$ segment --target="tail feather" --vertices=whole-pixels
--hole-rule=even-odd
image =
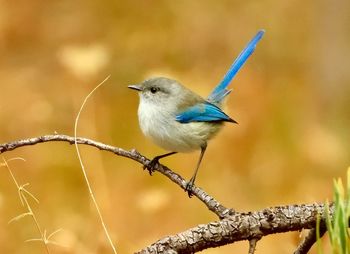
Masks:
[[[261,39],[263,36],[265,32],[264,30],[259,30],[258,32],[239,55],[235,60],[228,71],[227,72],[220,83],[215,87],[208,97],[208,101],[216,104],[220,104],[220,102],[232,91],[225,88],[227,88],[233,78],[249,57],[254,51],[257,44]]]

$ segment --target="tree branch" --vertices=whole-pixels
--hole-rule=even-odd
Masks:
[[[75,141],[73,137],[65,135],[60,135],[46,135],[38,137],[31,138],[14,141],[6,143],[0,144],[0,154],[25,146],[35,145],[40,143],[58,141],[67,142],[72,145]],[[149,159],[142,155],[134,149],[129,151],[86,138],[81,137],[77,137],[77,143],[80,144],[92,146],[97,148],[101,150],[111,152],[119,156],[126,157],[138,162],[143,165],[147,165],[150,161]],[[220,218],[224,218],[228,216],[233,213],[233,210],[225,207],[199,187],[194,186],[192,190],[194,196],[195,196],[206,205],[208,209],[216,214]],[[176,173],[171,170],[167,167],[160,164],[158,164],[155,169],[157,171],[161,173],[167,177],[173,182],[185,190],[186,186],[186,180]]]
[[[168,236],[159,240],[138,252],[143,254],[150,253],[193,253],[208,248],[220,246],[238,241],[247,240],[250,242],[249,253],[254,253],[257,241],[262,237],[271,234],[293,231],[299,231],[303,229],[315,229],[318,214],[324,219],[325,208],[323,204],[309,204],[281,206],[265,209],[260,211],[244,213],[234,212],[221,204],[203,190],[194,186],[193,190],[193,194],[208,207],[208,209],[218,215],[221,220],[217,222],[212,222],[198,226],[172,236]],[[25,146],[34,145],[45,142],[62,141],[71,144],[75,143],[74,137],[63,135],[46,135],[43,136],[19,140],[7,143],[0,144],[0,154]],[[77,143],[92,146],[104,151],[111,152],[119,156],[127,157],[140,163],[145,166],[151,161],[133,149],[129,151],[116,147],[108,145],[87,138],[77,137]],[[186,181],[179,175],[161,164],[158,164],[154,169],[167,177],[185,191]],[[303,243],[298,247],[299,253],[306,253],[311,247],[314,242],[314,233],[311,233]],[[334,208],[331,204],[329,213],[332,218]]]
[[[305,238],[300,244],[294,253],[295,254],[307,254],[313,245],[317,240],[317,235],[316,228],[312,228],[308,233],[308,234]],[[327,230],[325,225],[324,225],[320,227],[320,231],[319,233],[321,238],[324,234],[325,234]]]
[[[256,249],[257,242],[261,239],[261,237],[259,238],[254,238],[250,240],[249,241],[249,249],[248,254],[254,254],[254,253]]]
[[[264,236],[271,234],[315,228],[318,213],[322,219],[325,215],[324,204],[304,204],[302,205],[296,205],[282,206],[265,209],[260,211],[245,213],[237,213],[218,222],[213,222],[195,227],[180,233],[161,239],[136,253],[138,254],[173,253],[179,253],[184,254],[197,252],[208,248],[220,246],[235,242],[244,240],[259,239]],[[329,208],[331,217],[333,213],[333,205]],[[255,246],[255,244],[249,248],[251,252]]]

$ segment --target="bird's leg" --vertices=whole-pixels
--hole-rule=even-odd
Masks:
[[[203,157],[207,146],[207,144],[206,144],[201,147],[201,151],[199,159],[195,170],[193,175],[190,180],[186,185],[185,191],[187,192],[189,197],[191,198],[193,194],[192,193],[192,188],[193,188],[197,173]]]
[[[171,152],[169,153],[168,153],[154,157],[148,164],[143,166],[143,169],[147,169],[148,170],[150,175],[154,172],[156,164],[158,164],[160,159],[177,153],[178,152]]]

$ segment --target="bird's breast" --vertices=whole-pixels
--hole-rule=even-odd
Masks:
[[[199,122],[183,123],[176,121],[176,111],[166,107],[167,106],[161,107],[141,100],[138,111],[138,114],[140,127],[145,136],[151,138],[154,143],[168,151],[183,152],[187,152],[199,149],[205,145],[207,141],[217,133],[222,124],[218,123]]]

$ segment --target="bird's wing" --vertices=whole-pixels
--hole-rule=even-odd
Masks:
[[[213,122],[224,121],[236,123],[236,122],[227,115],[218,107],[210,103],[205,101],[205,102],[197,104],[188,108],[184,111],[177,115],[176,116],[176,120],[181,123],[200,122]]]
[[[208,97],[207,100],[213,103],[218,104],[232,91],[227,89],[226,89],[229,84],[233,78],[249,57],[254,51],[257,44],[260,40],[265,32],[264,30],[259,30],[258,32],[253,38],[247,45],[240,54],[235,60],[228,71],[227,72],[220,83],[215,87]]]

